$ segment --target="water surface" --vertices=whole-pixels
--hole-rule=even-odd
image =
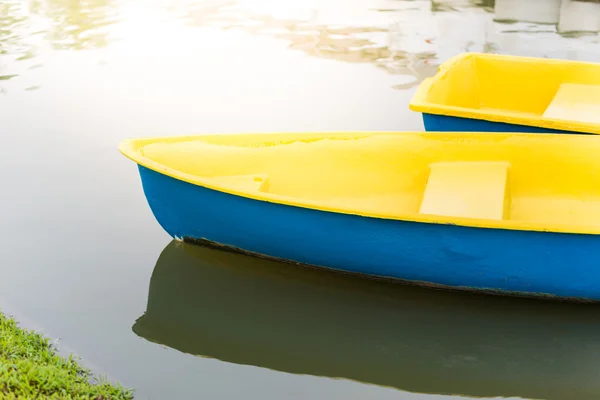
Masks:
[[[363,282],[203,250],[176,247],[155,222],[144,198],[135,166],[116,151],[118,141],[130,137],[202,133],[361,130],[423,130],[419,114],[408,111],[408,103],[421,80],[435,73],[438,63],[462,51],[483,51],[598,61],[598,35],[558,34],[554,25],[495,22],[491,1],[313,0],[309,1],[127,0],[6,0],[0,3],[0,170],[1,192],[0,304],[33,323],[62,346],[81,355],[87,363],[136,390],[140,398],[282,399],[434,398],[453,395],[560,399],[571,393],[580,399],[598,397],[598,309],[551,305],[539,302],[450,294]]]

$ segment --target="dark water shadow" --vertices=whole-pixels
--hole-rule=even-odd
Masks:
[[[367,280],[328,272],[287,265],[172,241],[161,253],[151,278],[146,313],[134,323],[133,332],[146,339],[189,353],[233,363],[251,365],[292,373],[347,379],[414,392],[437,394],[453,394],[477,397],[499,396],[547,399],[597,399],[600,395],[600,307],[596,305],[569,304],[440,291]]]

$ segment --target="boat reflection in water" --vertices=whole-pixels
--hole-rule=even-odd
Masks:
[[[598,399],[600,394],[600,306],[592,304],[570,304],[442,291],[368,280],[326,271],[293,266],[173,241],[163,250],[151,277],[146,313],[135,322],[133,329],[138,336],[185,352],[239,364],[246,364],[292,373],[347,379],[414,392],[464,395],[477,397],[508,396],[543,399]]]

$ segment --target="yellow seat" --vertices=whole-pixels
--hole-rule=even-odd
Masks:
[[[570,120],[583,122],[600,123],[600,85],[564,83],[559,86],[559,88],[553,99],[544,112],[543,117],[555,119]]]
[[[509,203],[507,183],[508,179],[508,170],[511,165],[507,162],[441,162],[430,165],[430,172],[420,209],[420,213],[425,214],[458,217],[490,219],[500,220],[508,218]]]
[[[268,186],[268,179],[266,174],[247,174],[245,175],[238,175],[222,176],[212,177],[211,180],[216,184],[225,186],[229,189],[240,191],[259,191],[263,192],[267,190]]]

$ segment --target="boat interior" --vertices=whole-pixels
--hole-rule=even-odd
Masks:
[[[486,114],[528,118],[535,117],[551,120],[565,120],[586,123],[600,123],[600,65],[591,63],[569,63],[561,60],[545,59],[536,59],[487,54],[469,53],[448,62],[447,67],[442,67],[440,75],[428,89],[422,100],[433,105],[442,105],[480,111]]]
[[[507,225],[518,223],[533,224],[544,231],[558,225],[576,230],[582,228],[600,231],[600,141],[596,135],[516,134],[486,133],[403,133],[330,134],[324,135],[302,134],[231,135],[142,140],[133,142],[132,149],[140,158],[136,162],[166,173],[178,179],[244,196],[306,207],[377,217],[416,220],[427,216],[447,222],[456,219],[485,220]]]

